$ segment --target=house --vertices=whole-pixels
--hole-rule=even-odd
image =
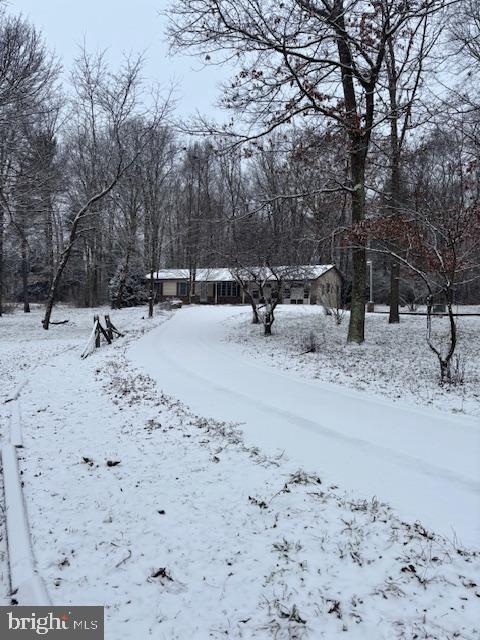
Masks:
[[[343,280],[343,276],[334,265],[304,265],[300,266],[281,266],[270,269],[258,267],[245,269],[225,268],[199,268],[191,275],[189,269],[161,269],[153,275],[157,301],[163,301],[177,297],[184,302],[189,302],[189,284],[193,280],[193,289],[192,302],[204,304],[240,304],[249,302],[244,290],[239,281],[246,283],[253,298],[261,299],[259,280],[265,290],[275,289],[277,285],[276,273],[282,282],[280,294],[283,304],[324,304],[331,307],[340,306]],[[151,280],[148,273],[145,280]]]

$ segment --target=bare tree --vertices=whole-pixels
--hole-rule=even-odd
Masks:
[[[209,60],[238,60],[242,70],[226,90],[225,105],[250,118],[250,123],[259,122],[264,128],[246,134],[244,138],[258,137],[301,116],[320,116],[334,122],[345,131],[349,141],[350,183],[343,186],[350,193],[353,223],[361,222],[365,217],[365,175],[372,131],[376,123],[376,91],[384,61],[389,39],[403,28],[415,29],[416,23],[446,4],[441,0],[425,0],[419,3],[394,3],[384,0],[368,6],[359,0],[346,3],[342,0],[295,0],[285,3],[268,0],[183,0],[173,3],[170,35],[175,47],[192,49]],[[361,343],[364,339],[365,297],[365,250],[357,247],[353,252],[353,275],[351,313],[348,340]]]
[[[0,6],[0,125],[1,139],[0,200],[0,317],[2,313],[4,278],[3,262],[4,258],[4,233],[8,212],[12,210],[9,206],[11,174],[15,163],[12,156],[17,152],[13,142],[18,142],[21,137],[22,124],[29,119],[36,118],[41,113],[48,112],[50,107],[49,100],[57,79],[59,70],[56,62],[48,52],[39,32],[22,17],[11,17],[5,14],[3,1]],[[22,241],[22,253],[27,252],[25,241]]]
[[[145,262],[148,268],[149,276],[149,318],[153,317],[155,299],[154,274],[160,268],[161,255],[164,244],[168,208],[174,206],[170,196],[169,181],[175,166],[175,148],[173,134],[167,127],[151,129],[146,146],[140,171],[144,218],[144,232]]]
[[[231,270],[232,274],[248,298],[252,307],[253,313],[253,323],[257,324],[261,322],[264,328],[264,335],[269,337],[272,333],[272,329],[275,319],[275,310],[281,299],[284,278],[285,274],[283,268],[273,267],[266,264],[260,266],[241,267]]]
[[[141,167],[140,163],[135,163],[125,174],[123,179],[117,186],[112,196],[116,213],[115,222],[116,240],[118,259],[115,274],[111,282],[111,305],[113,309],[119,309],[123,307],[127,281],[129,277],[132,261],[139,255],[138,242],[138,233],[143,212]],[[141,138],[138,130],[142,125],[141,121],[132,123],[130,134],[130,144],[134,147],[140,144]]]
[[[441,384],[452,381],[452,361],[457,345],[457,328],[454,311],[455,295],[462,285],[480,279],[480,201],[475,171],[465,151],[461,132],[452,132],[447,129],[438,130],[409,157],[408,205],[401,216],[368,220],[354,227],[351,234],[354,244],[366,246],[373,238],[374,242],[368,251],[391,255],[414,274],[423,283],[427,305],[427,344],[439,361]],[[446,345],[436,342],[432,329],[432,314],[436,302],[446,306],[449,324],[449,337]],[[398,241],[405,250],[397,254],[392,247]]]
[[[178,180],[177,184],[180,190],[180,197],[177,202],[176,211],[180,228],[181,263],[188,271],[188,302],[198,301],[195,283],[197,268],[204,266],[212,266],[215,262],[217,255],[217,248],[220,243],[223,213],[222,190],[218,188],[219,174],[218,159],[210,140],[200,143],[196,142],[184,148],[183,160],[179,168]]]
[[[76,208],[72,215],[67,240],[58,258],[47,302],[43,324],[44,330],[49,328],[51,314],[61,279],[79,234],[86,231],[83,223],[92,221],[98,211],[98,206],[112,191],[123,176],[137,160],[143,151],[147,142],[149,130],[157,128],[167,112],[168,104],[164,102],[154,115],[144,133],[143,142],[139,147],[132,150],[128,144],[128,130],[130,122],[136,115],[139,103],[141,84],[140,76],[141,59],[127,59],[120,72],[113,72],[107,69],[102,55],[90,56],[84,51],[77,61],[73,79],[77,94],[73,107],[74,137],[76,144],[76,160],[81,162],[85,170],[82,176],[83,182]]]
[[[404,189],[402,185],[402,171],[403,153],[407,139],[407,134],[421,123],[421,119],[414,121],[414,113],[420,94],[421,85],[426,74],[432,75],[432,70],[428,63],[428,59],[437,41],[443,26],[437,23],[430,13],[426,13],[416,24],[414,29],[396,32],[388,38],[385,56],[385,78],[387,98],[387,118],[389,125],[388,148],[388,165],[387,186],[385,196],[385,214],[391,216],[401,214],[404,197]],[[400,263],[392,256],[390,265],[389,323],[394,324],[400,321],[399,309],[400,297]],[[397,246],[395,252],[401,251],[401,247]]]
[[[452,12],[451,18],[448,23],[454,46],[454,53],[458,55],[462,56],[464,65],[469,69],[472,62],[476,65],[480,65],[480,13],[478,4],[478,0],[464,0],[455,6]]]

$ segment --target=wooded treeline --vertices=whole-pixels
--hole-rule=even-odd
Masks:
[[[141,58],[128,58],[120,69],[111,69],[102,55],[80,52],[69,83],[34,25],[3,10],[0,16],[0,313],[14,303],[47,302],[46,329],[54,301],[63,300],[87,307],[108,302],[117,307],[148,301],[144,276],[163,266],[189,268],[193,281],[198,267],[335,263],[346,277],[345,302],[352,308],[349,339],[362,342],[367,258],[373,261],[375,301],[391,303],[390,321],[398,321],[398,305],[434,301],[478,303],[480,252],[479,180],[480,164],[480,32],[478,0],[451,2],[436,0],[395,1],[291,0],[287,2],[239,0],[183,0],[170,6],[172,46],[193,50],[213,62],[227,57],[235,67],[231,84],[225,88],[224,107],[233,111],[235,122],[221,127],[207,120],[178,125],[172,97],[143,85]]]

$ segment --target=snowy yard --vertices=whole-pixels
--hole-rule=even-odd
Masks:
[[[293,359],[287,356],[301,350],[302,338],[298,329],[299,315],[306,313],[302,332],[325,321],[325,332],[338,333],[331,319],[307,314],[311,310],[280,311],[276,335],[267,343],[249,327],[246,310],[194,308],[157,316],[153,322],[143,320],[144,308],[111,313],[113,322],[128,335],[82,361],[79,356],[90,331],[94,310],[58,309],[56,319],[71,318],[68,324],[42,331],[38,310],[28,316],[18,313],[1,321],[0,346],[3,401],[26,376],[29,381],[22,394],[25,448],[22,457],[24,487],[39,567],[55,604],[105,604],[107,640],[237,638],[356,639],[479,638],[478,619],[480,556],[452,537],[442,538],[418,522],[407,522],[377,494],[346,490],[322,461],[300,468],[295,455],[257,447],[242,409],[232,392],[242,391],[236,368],[256,357],[249,382],[266,373],[263,365],[286,368],[290,360],[297,377],[325,370],[318,354]],[[201,380],[222,358],[232,368],[230,377],[219,371],[232,394],[225,393],[219,380]],[[264,415],[251,398],[243,398],[250,417]],[[373,346],[342,349],[353,361],[361,349],[375,355]],[[239,328],[243,345],[220,343],[218,335],[237,337]],[[388,394],[389,385],[377,376],[374,389]],[[282,426],[281,414],[270,414],[271,426]],[[249,358],[233,363],[240,349],[246,349]],[[469,391],[464,406],[474,406],[474,395]],[[8,405],[1,405],[4,434]],[[339,456],[351,444],[340,440]],[[363,379],[374,364],[363,365]],[[269,425],[255,421],[255,430]],[[288,377],[293,392],[297,383]],[[335,348],[342,352],[339,336]]]
[[[241,345],[243,353],[254,360],[315,380],[343,385],[349,388],[369,392],[395,400],[453,412],[480,416],[480,317],[458,317],[459,342],[456,351],[465,370],[465,384],[438,386],[439,370],[437,358],[429,349],[426,340],[426,317],[402,315],[400,325],[388,325],[388,314],[366,314],[366,341],[363,345],[346,344],[348,316],[344,316],[342,324],[338,327],[333,317],[326,317],[321,307],[311,306],[278,306],[272,337],[265,340],[259,327],[252,325],[248,315],[228,319],[228,339]],[[438,317],[433,320],[434,334],[441,340],[448,332],[448,317]],[[305,353],[310,347],[312,335],[317,349],[315,353]],[[480,307],[467,307],[468,312],[480,312]]]
[[[99,314],[103,322],[103,315],[110,314],[113,320],[128,327],[137,328],[143,324],[142,316],[146,315],[146,309],[124,309],[120,311],[113,311],[108,307],[91,309],[83,308],[73,308],[67,305],[56,305],[52,320],[58,322],[68,320],[68,324],[52,325],[49,331],[45,331],[41,325],[44,309],[43,305],[31,305],[33,311],[29,314],[24,314],[18,306],[15,313],[4,315],[0,320],[0,374],[2,382],[0,390],[0,403],[4,401],[25,378],[30,376],[37,366],[44,364],[50,359],[71,349],[82,350],[92,329],[94,315]]]
[[[32,314],[23,314],[18,307],[14,313],[4,315],[0,320],[0,441],[6,436],[8,427],[9,405],[4,403],[19,386],[29,381],[23,393],[22,400],[35,396],[35,382],[41,378],[44,366],[50,362],[57,363],[62,362],[61,358],[73,350],[75,363],[84,345],[93,325],[93,314],[111,314],[119,324],[137,328],[142,325],[143,310],[135,309],[128,309],[112,313],[108,307],[93,309],[74,309],[65,305],[58,305],[54,311],[53,321],[62,321],[68,318],[68,323],[64,325],[52,325],[49,332],[44,331],[41,325],[43,306],[32,305]],[[0,603],[7,602],[8,578],[6,539],[3,504],[0,510]],[[3,503],[3,489],[2,479],[0,474],[0,495]],[[48,392],[53,393],[57,391],[55,387]]]

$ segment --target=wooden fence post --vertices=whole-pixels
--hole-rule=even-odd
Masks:
[[[109,315],[105,315],[105,319],[107,335],[109,336],[110,340],[113,340],[113,331],[112,326]]]
[[[99,316],[95,314],[94,319],[94,325],[96,326],[95,343],[95,347],[98,348],[100,347],[100,340],[99,321]]]

